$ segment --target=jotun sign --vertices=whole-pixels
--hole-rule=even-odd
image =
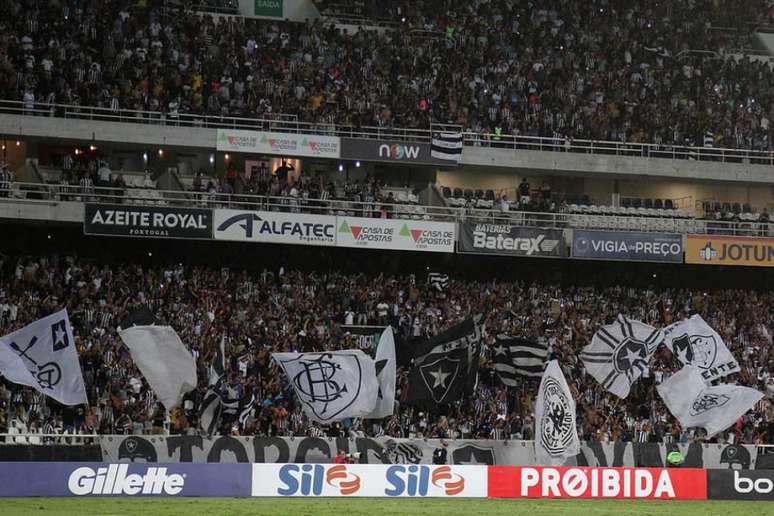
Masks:
[[[774,267],[774,238],[739,237],[727,236],[699,235],[688,235],[686,241],[685,262],[691,264],[723,265],[742,266]]]

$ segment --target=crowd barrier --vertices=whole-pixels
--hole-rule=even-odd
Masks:
[[[396,464],[389,465],[335,464],[212,464],[180,463],[170,464],[64,462],[9,462],[0,464],[0,497],[169,496],[188,497],[294,497],[517,498],[653,499],[668,500],[774,500],[774,471],[726,469],[720,470],[689,468],[635,468],[448,465]]]

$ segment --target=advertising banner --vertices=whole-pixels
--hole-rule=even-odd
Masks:
[[[269,437],[135,436],[99,436],[99,441],[102,451],[101,460],[107,462],[167,462],[222,463],[228,462],[287,463],[330,463],[339,450],[359,454],[358,464],[432,464],[433,452],[443,446],[440,439],[410,439],[381,437],[339,438],[299,437],[295,438]],[[669,447],[661,443],[601,442],[589,441],[581,443],[581,453],[567,460],[565,466],[618,467],[662,467]],[[458,439],[445,441],[448,465],[534,465],[536,461],[533,441],[515,441]],[[773,468],[760,449],[750,445],[706,444],[693,443],[677,445],[685,458],[684,466],[688,468],[749,469]],[[4,451],[10,446],[0,446],[0,461]]]
[[[212,210],[204,209],[163,207],[85,204],[84,234],[91,235],[125,236],[138,237],[195,239],[212,239]]]
[[[487,496],[487,466],[409,465],[299,464],[253,464],[252,496],[369,497],[451,497],[462,498]]]
[[[494,466],[489,468],[488,493],[490,497],[507,498],[600,498],[653,499],[707,499],[707,479],[706,470],[700,469],[611,468],[559,467],[524,467]]]
[[[774,501],[774,471],[768,470],[707,470],[708,484],[708,498],[724,500],[747,500]]]
[[[460,224],[460,237],[459,248],[460,252],[503,255],[545,257],[567,257],[567,249],[562,230],[489,223],[464,222]]]
[[[251,470],[248,464],[128,464],[53,462],[0,462],[0,497],[37,496],[165,496],[226,497],[249,496],[251,491]]]
[[[768,267],[774,267],[774,238],[739,237],[706,235],[687,235],[685,259],[686,263],[693,264],[722,265]]]
[[[572,258],[584,259],[660,262],[683,263],[683,252],[682,235],[676,234],[632,232],[573,230]]]
[[[224,129],[218,129],[216,147],[218,151],[233,152],[239,152],[268,155],[310,157],[339,159],[341,155],[341,145],[339,137],[324,136],[307,134],[279,133],[256,131]]]
[[[362,218],[354,217],[337,217],[337,246],[344,247],[392,250],[403,250],[453,253],[455,241],[455,223],[395,219]]]
[[[283,18],[283,0],[255,0],[254,5],[254,12],[255,16],[268,17],[272,17]]]
[[[341,158],[349,160],[374,161],[407,164],[430,165],[449,165],[448,161],[435,158],[431,156],[431,147],[430,143],[408,142],[399,142],[380,139],[367,139],[341,138]]]
[[[268,243],[331,246],[336,245],[336,217],[295,213],[254,211],[224,209],[213,210],[213,235],[216,240],[223,240]]]

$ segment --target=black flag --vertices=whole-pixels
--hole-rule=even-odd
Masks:
[[[480,327],[472,317],[461,323],[422,343],[417,343],[415,356],[412,361],[409,377],[408,402],[415,405],[432,406],[454,402],[471,394],[476,384],[481,346]]]

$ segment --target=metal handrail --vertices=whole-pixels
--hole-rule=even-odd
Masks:
[[[138,188],[92,187],[85,189],[77,185],[14,182],[11,186],[8,197],[0,196],[0,203],[34,203],[51,205],[66,202],[84,203],[88,202],[151,206],[164,206],[215,209],[225,208],[371,218],[378,215],[382,207],[386,207],[390,217],[404,219],[513,225],[549,229],[587,229],[665,233],[681,233],[774,237],[774,223],[751,221],[735,221],[695,219],[675,210],[668,216],[665,211],[654,210],[652,214],[636,213],[623,213],[610,208],[603,208],[598,211],[567,210],[552,212],[524,211],[501,211],[494,204],[491,208],[477,207],[432,206],[406,203],[367,202],[343,199],[322,200],[313,198],[265,196],[249,194],[230,194],[175,190],[161,190]]]
[[[120,110],[114,111],[108,108],[55,104],[35,103],[31,108],[20,101],[0,100],[0,115],[5,114],[54,117],[60,118],[214,129],[235,129],[335,136],[362,139],[378,139],[413,142],[431,142],[433,129],[364,126],[359,127],[298,121],[293,115],[276,115],[270,118],[227,117],[181,113],[176,115],[159,111]],[[721,148],[597,140],[489,134],[466,131],[463,135],[463,141],[466,146],[506,149],[580,153],[680,160],[712,161],[726,163],[739,163],[774,166],[774,151]]]

